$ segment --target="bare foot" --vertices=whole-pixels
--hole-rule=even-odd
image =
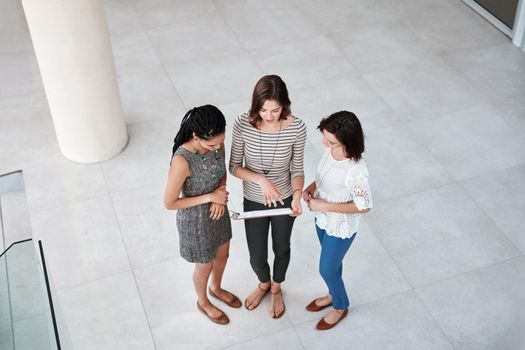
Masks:
[[[200,306],[206,313],[210,318],[219,318],[222,314],[223,312],[216,307],[208,300],[203,302],[199,301],[198,303]]]
[[[285,307],[282,294],[280,287],[274,288],[272,286],[271,295],[271,296],[269,308],[269,312],[272,317],[273,318],[277,318],[281,317],[284,313],[285,309]]]
[[[315,305],[321,307],[328,305],[330,305],[332,302],[332,298],[329,294],[322,297],[315,299]]]
[[[343,314],[345,310],[337,310],[333,309],[332,311],[323,318],[326,323],[331,324],[335,324],[340,319]]]
[[[270,282],[265,282],[267,283],[259,283],[258,285],[246,299],[245,302],[245,306],[248,310],[252,310],[256,308],[260,303],[265,295],[266,295],[270,288]]]

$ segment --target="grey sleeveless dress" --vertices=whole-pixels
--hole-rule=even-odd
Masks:
[[[198,263],[207,263],[213,260],[219,247],[231,239],[232,235],[231,223],[227,206],[223,216],[217,220],[211,220],[210,215],[210,203],[178,210],[176,219],[180,245],[180,255],[189,262]],[[184,197],[192,197],[212,192],[218,187],[220,179],[226,174],[225,161],[219,151],[198,155],[179,146],[175,154],[184,157],[189,165],[191,174],[185,181],[182,187],[182,193]]]

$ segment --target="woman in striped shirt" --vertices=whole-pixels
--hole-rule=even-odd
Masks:
[[[267,293],[271,291],[270,313],[273,318],[279,318],[284,314],[285,308],[280,284],[284,281],[290,258],[290,238],[295,216],[302,214],[301,197],[304,181],[303,161],[306,138],[306,127],[303,121],[291,115],[288,93],[285,83],[277,75],[268,75],[260,79],[255,86],[249,113],[240,115],[234,123],[232,147],[229,168],[233,175],[243,180],[244,204],[244,211],[263,210],[271,208],[290,207],[294,213],[289,216],[275,216],[245,220],[245,229],[251,265],[260,282],[245,301],[245,307],[249,310],[255,309]],[[275,257],[273,265],[273,279],[271,275],[267,252],[269,228],[271,225],[272,245]]]

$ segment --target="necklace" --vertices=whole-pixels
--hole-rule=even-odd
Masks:
[[[324,173],[320,178],[320,179],[316,186],[317,189],[317,193],[324,179],[330,171],[337,163],[337,161],[334,161],[334,162]],[[319,173],[321,174],[321,173],[324,168],[327,161],[331,156],[331,154],[325,158],[325,159],[320,169]]]
[[[273,165],[274,160],[277,148],[279,143],[282,125],[282,119],[279,124],[279,130],[276,143],[269,168],[265,170],[265,168],[262,155],[262,137],[261,130],[259,127],[259,132],[260,140],[259,138],[260,153],[261,167],[264,174],[264,175],[268,175]]]
[[[202,154],[197,150],[194,147],[194,154],[198,157],[204,162],[206,159],[206,154]],[[214,150],[216,151],[213,151],[215,159],[220,159],[220,152],[218,150]]]
[[[201,168],[205,170],[208,170],[208,166],[206,160],[207,160],[207,156],[206,156],[209,152],[203,154],[197,149],[192,145],[194,152],[195,157],[201,160]],[[212,162],[210,171],[210,175],[214,178],[216,177],[215,170],[217,169],[217,165],[216,164]],[[215,150],[214,152],[213,150],[214,158],[217,160],[219,160],[221,156],[219,150]]]

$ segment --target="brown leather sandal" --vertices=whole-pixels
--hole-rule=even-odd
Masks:
[[[213,292],[211,288],[209,286],[208,290],[210,295],[215,298],[222,301],[223,302],[229,306],[233,308],[239,308],[243,305],[242,304],[238,297],[236,296],[232,293],[225,290],[224,291],[232,296],[232,299],[230,300],[223,299]]]
[[[272,291],[271,294],[274,295],[281,294],[281,297],[283,301],[283,311],[276,315],[275,312],[272,316],[272,318],[277,319],[278,319],[283,316],[286,310],[283,297],[282,296],[282,291],[280,288],[279,291],[275,292]],[[274,312],[275,310],[275,305],[273,310]]]
[[[201,307],[198,301],[197,302],[197,307],[199,311],[200,311],[208,317],[212,322],[222,325],[228,324],[230,321],[228,317],[225,313],[220,310],[218,311],[221,311],[221,315],[215,318],[210,317],[208,313]]]
[[[264,292],[262,296],[258,302],[254,305],[252,303],[252,308],[248,308],[247,303],[247,299],[245,299],[244,305],[247,310],[251,311],[258,307],[261,302],[264,298],[269,291],[270,293],[271,285],[266,289],[264,289],[261,287],[261,283],[259,283],[258,286],[258,288]]]

